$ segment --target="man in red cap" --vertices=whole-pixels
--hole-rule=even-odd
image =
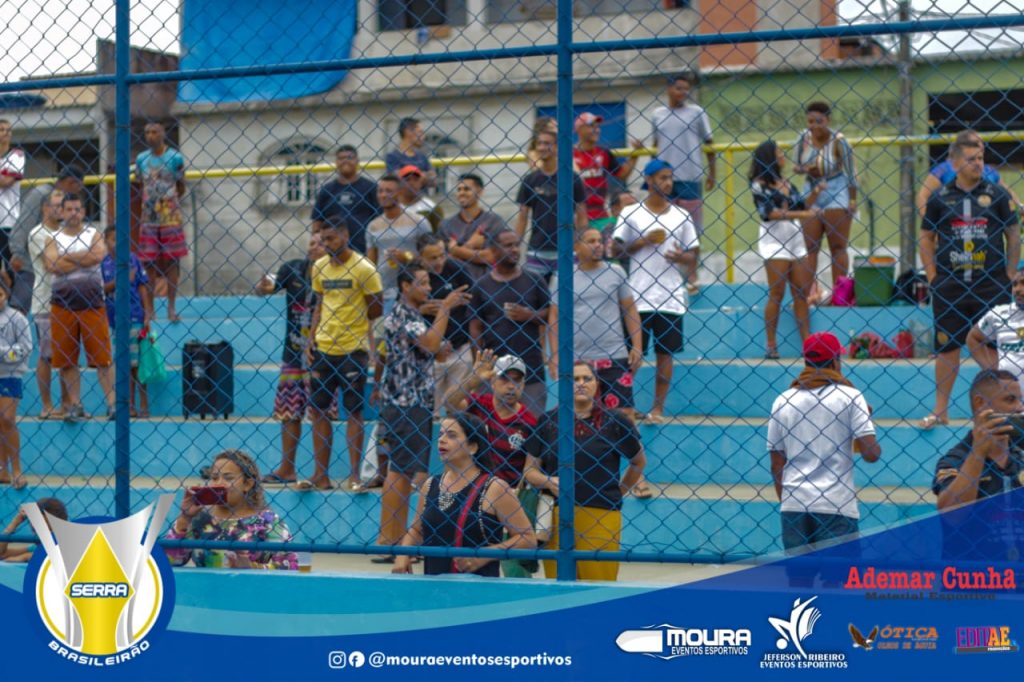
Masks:
[[[584,184],[585,196],[585,206],[590,227],[598,230],[607,238],[607,234],[614,225],[614,219],[610,216],[607,205],[610,178],[614,177],[624,184],[631,174],[637,161],[637,156],[630,157],[624,161],[615,156],[609,149],[599,146],[600,128],[603,118],[589,112],[583,112],[576,118],[574,126],[579,141],[573,151],[574,165]],[[633,139],[634,149],[643,149],[643,141]]]
[[[426,178],[424,173],[417,165],[409,164],[398,170],[398,176],[401,181],[399,189],[398,200],[408,213],[424,218],[430,223],[432,231],[436,231],[444,215],[442,209],[431,199],[424,192]]]
[[[781,503],[783,547],[788,551],[796,548],[858,533],[859,513],[853,474],[854,454],[858,452],[867,463],[878,461],[881,453],[865,397],[841,374],[841,358],[845,351],[836,336],[826,331],[809,335],[803,346],[805,368],[791,386],[775,400],[770,417],[767,440],[775,489]],[[798,578],[791,572],[791,582]]]

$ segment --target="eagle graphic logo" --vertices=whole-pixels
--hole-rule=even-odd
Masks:
[[[877,625],[872,629],[867,638],[865,638],[855,625],[850,623],[848,627],[855,648],[861,648],[867,651],[873,650],[873,644],[876,640],[880,629]]]

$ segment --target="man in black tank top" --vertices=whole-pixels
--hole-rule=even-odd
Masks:
[[[987,310],[995,305],[1009,302],[1010,283],[1020,257],[1020,241],[1019,220],[1008,192],[1000,186],[983,180],[983,147],[975,141],[954,142],[950,150],[950,158],[957,171],[956,178],[929,197],[919,243],[921,259],[932,288],[935,326],[936,374],[936,399],[934,411],[921,422],[922,429],[948,423],[948,407],[951,391],[959,370],[960,355],[970,329]]]

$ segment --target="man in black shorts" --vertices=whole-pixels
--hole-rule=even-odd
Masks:
[[[379,545],[395,545],[400,544],[406,532],[410,498],[414,487],[419,487],[427,476],[431,442],[434,405],[434,358],[442,349],[452,309],[468,304],[469,296],[465,286],[454,289],[439,302],[431,324],[418,310],[429,300],[431,290],[428,272],[422,264],[414,263],[400,268],[397,277],[399,298],[393,310],[384,320],[386,359],[379,391],[380,419],[380,439],[387,444],[388,471],[382,492]],[[395,557],[388,555],[371,559],[376,563],[392,563]]]
[[[919,240],[920,255],[932,289],[935,334],[936,366],[936,399],[934,411],[920,422],[920,427],[927,429],[948,422],[948,403],[959,368],[961,351],[970,330],[985,312],[995,305],[1010,302],[1010,282],[1020,258],[1021,247],[1018,215],[1012,207],[1010,194],[999,185],[982,180],[983,148],[977,141],[955,142],[950,149],[950,159],[957,171],[956,178],[929,197]]]
[[[328,473],[333,437],[330,409],[336,393],[340,390],[342,405],[347,413],[346,432],[350,469],[347,487],[354,491],[362,489],[357,475],[364,439],[364,394],[372,336],[371,321],[381,316],[383,307],[381,279],[372,263],[349,247],[347,225],[335,216],[320,230],[320,239],[326,254],[312,265],[312,289],[317,298],[310,326],[313,331],[307,351],[307,363],[310,369],[310,394],[315,472],[309,480],[298,482],[299,489],[331,490],[333,486]]]

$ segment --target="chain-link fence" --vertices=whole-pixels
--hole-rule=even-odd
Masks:
[[[115,7],[25,0],[11,10],[0,60],[0,223],[8,297],[1,314],[0,416],[5,460],[0,515],[11,519],[24,501],[58,497],[71,516],[124,515],[162,491],[178,492],[183,505],[166,538],[173,559],[205,566],[306,567],[309,552],[364,553],[406,571],[422,557],[427,571],[529,576],[543,566],[549,577],[615,579],[619,561],[729,562],[889,525],[1022,483],[1015,448],[984,478],[974,468],[968,418],[985,405],[1016,413],[1007,381],[982,369],[1017,369],[1022,329],[1010,286],[1021,253],[1016,203],[1024,154],[1024,90],[1019,87],[1021,7],[1013,2],[929,2],[413,0],[274,2],[119,0]],[[24,529],[12,521],[5,537],[27,541]]]

